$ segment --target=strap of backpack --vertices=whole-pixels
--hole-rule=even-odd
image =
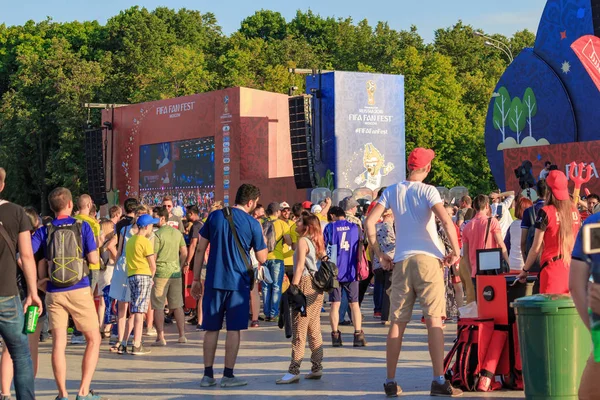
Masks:
[[[252,265],[239,239],[235,225],[233,220],[232,211],[230,207],[226,207],[222,210],[228,222],[239,251],[246,267],[248,273],[250,277],[251,285],[251,289],[254,282],[254,270]]]
[[[125,236],[126,236],[128,232],[128,228],[131,229],[132,225],[128,225],[124,227],[123,228],[123,234],[120,235],[119,239],[119,243],[118,248],[120,245],[121,251],[118,255],[117,258],[118,260],[123,254],[125,250]]]
[[[468,329],[468,338],[463,348],[463,353],[458,357],[461,357],[460,363],[459,363],[462,368],[459,372],[462,381],[462,385],[469,391],[473,391],[475,389],[469,385],[468,375],[469,371],[468,371],[470,364],[470,358],[473,345],[473,341],[472,337],[475,329],[472,324]]]
[[[486,231],[484,242],[484,249],[488,248],[487,247],[487,242],[490,230],[491,223],[492,219],[492,217],[489,217],[488,219]]]
[[[458,328],[457,334],[457,338],[455,339],[453,347],[450,350],[446,356],[444,360],[444,374],[446,375],[450,367],[450,365],[455,355],[460,344],[460,340],[459,340],[463,330],[464,330],[466,326],[464,325]]]
[[[16,248],[8,233],[6,229],[3,225],[1,221],[0,222],[0,235],[6,243],[10,251],[12,256],[15,261],[15,263],[17,262],[16,249]],[[0,200],[0,206],[6,204],[10,203],[9,202],[5,200]]]

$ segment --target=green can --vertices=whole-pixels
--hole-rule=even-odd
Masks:
[[[34,305],[30,305],[27,310],[25,321],[25,334],[32,334],[36,332],[38,320],[39,314],[38,316],[39,307]]]

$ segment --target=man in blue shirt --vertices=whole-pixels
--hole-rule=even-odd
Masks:
[[[240,331],[248,328],[250,287],[251,283],[245,260],[250,261],[250,251],[253,250],[259,265],[266,262],[268,253],[260,223],[250,215],[258,203],[260,192],[258,188],[249,184],[242,184],[238,190],[236,196],[236,206],[230,209],[237,234],[245,255],[241,254],[224,210],[218,210],[211,213],[200,232],[200,237],[196,252],[194,271],[194,280],[191,290],[193,296],[199,298],[203,293],[203,327],[206,331],[203,343],[205,372],[200,385],[204,387],[216,386],[213,367],[219,332],[222,327],[225,316],[227,329],[224,376],[221,381],[221,387],[230,387],[245,386],[247,382],[234,376],[233,372],[240,343]],[[204,255],[210,242],[210,250],[206,270],[204,289],[200,283],[201,271],[203,267]]]
[[[99,329],[99,324],[88,277],[84,275],[82,279],[70,286],[65,285],[55,286],[50,279],[46,287],[47,294],[46,299],[47,313],[49,317],[49,327],[52,332],[53,343],[52,354],[54,374],[59,393],[57,400],[69,399],[66,387],[66,359],[65,352],[67,340],[68,318],[72,317],[77,329],[82,332],[87,342],[82,365],[82,379],[76,400],[99,400],[103,398],[90,391],[90,384],[97,365],[101,340]],[[52,224],[56,227],[66,225],[81,224],[81,257],[86,259],[88,264],[97,264],[99,260],[95,237],[89,224],[72,218],[73,202],[71,193],[68,189],[60,187],[53,190],[48,197],[49,204],[56,216]],[[48,241],[48,228],[44,226],[36,231],[32,237],[32,246],[35,254],[41,247],[50,264],[47,245]],[[48,278],[47,275],[40,278]]]

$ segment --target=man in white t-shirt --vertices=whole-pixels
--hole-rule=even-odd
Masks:
[[[431,150],[418,148],[412,151],[408,159],[408,167],[409,175],[406,181],[391,186],[386,189],[366,220],[366,229],[370,246],[384,269],[389,270],[393,269],[390,299],[390,319],[392,323],[388,334],[386,350],[387,368],[387,377],[384,388],[387,397],[396,396],[402,391],[395,379],[397,365],[402,345],[402,340],[407,324],[411,320],[415,299],[419,300],[428,331],[430,352],[434,375],[430,395],[435,396],[460,396],[462,392],[445,379],[443,366],[444,350],[443,318],[446,311],[445,290],[442,261],[447,265],[454,265],[459,257],[460,250],[455,226],[445,210],[443,202],[437,189],[422,182],[431,170],[431,163],[436,154]],[[375,225],[387,207],[391,209],[395,217],[396,235],[396,248],[393,260],[380,249],[377,242]],[[439,218],[451,244],[452,252],[446,257],[436,229],[435,217]]]
[[[501,193],[491,193],[489,196],[492,202],[491,208],[491,212],[492,216],[496,217],[499,221],[502,233],[503,240],[506,236],[511,224],[512,224],[513,220],[510,210],[515,198],[515,191],[508,191]]]

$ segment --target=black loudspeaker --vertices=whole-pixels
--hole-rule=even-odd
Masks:
[[[309,189],[317,186],[315,168],[315,162],[313,141],[311,115],[311,96],[303,95],[305,96],[295,96],[289,98],[289,117],[291,145],[294,176],[297,189]]]
[[[592,19],[594,32],[595,36],[600,37],[600,0],[591,0]]]
[[[96,205],[101,206],[108,203],[106,192],[102,137],[103,130],[99,128],[97,129],[89,130],[85,132],[85,148],[89,194]]]

